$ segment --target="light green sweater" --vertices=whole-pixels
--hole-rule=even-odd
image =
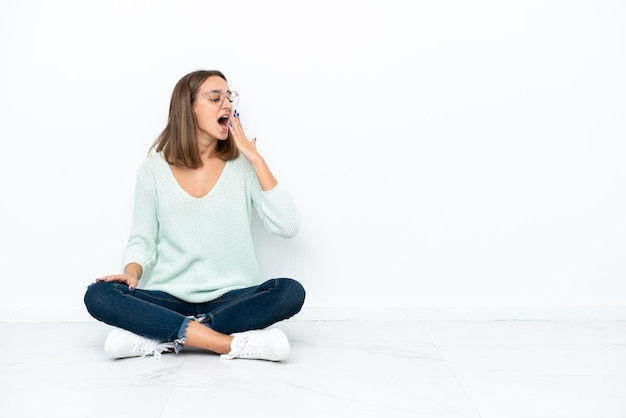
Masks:
[[[181,188],[161,153],[156,153],[146,158],[137,173],[132,229],[124,255],[123,265],[134,262],[142,266],[144,271],[140,284],[145,289],[164,291],[188,302],[195,303],[210,301],[231,290],[257,285],[260,281],[258,267],[251,232],[251,209],[255,209],[268,231],[282,237],[293,237],[299,229],[300,215],[289,193],[279,184],[270,191],[262,191],[253,168],[243,156],[227,162],[219,179],[211,191],[202,198],[194,198]]]

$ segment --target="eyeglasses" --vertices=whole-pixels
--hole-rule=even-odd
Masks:
[[[235,91],[228,91],[224,93],[222,90],[211,90],[200,94],[207,96],[211,103],[218,104],[222,104],[226,98],[233,106],[237,105],[239,98],[239,93]]]

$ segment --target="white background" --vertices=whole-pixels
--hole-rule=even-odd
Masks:
[[[0,7],[0,235],[0,321],[89,319],[81,300],[86,287],[95,277],[118,272],[129,228],[136,170],[165,123],[171,91],[180,77],[196,69],[220,69],[226,74],[231,88],[242,93],[238,108],[248,136],[258,138],[258,147],[279,180],[290,189],[301,208],[303,223],[300,234],[291,240],[272,237],[253,224],[263,276],[289,276],[299,279],[309,292],[302,318],[372,317],[391,318],[398,315],[433,318],[626,318],[626,1],[319,1],[303,3],[286,1],[2,0]]]

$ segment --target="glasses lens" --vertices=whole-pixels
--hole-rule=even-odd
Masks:
[[[238,96],[239,96],[237,92],[233,92],[223,93],[220,91],[210,91],[206,93],[208,97],[211,102],[217,104],[222,103],[226,100],[230,100],[228,101],[235,106],[238,102]]]
[[[223,100],[223,96],[221,92],[217,91],[211,91],[207,93],[207,95],[210,101],[214,103],[219,103]]]
[[[230,95],[229,99],[233,106],[238,105],[239,95],[237,92],[233,91],[230,94]]]

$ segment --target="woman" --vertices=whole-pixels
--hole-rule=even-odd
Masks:
[[[167,125],[155,142],[137,174],[132,228],[123,259],[123,273],[101,277],[89,286],[84,299],[87,309],[93,317],[115,327],[105,339],[105,351],[114,358],[153,355],[159,357],[162,352],[178,351],[187,346],[207,350],[227,359],[242,358],[284,361],[291,351],[288,339],[281,330],[269,326],[299,313],[306,294],[300,283],[288,278],[273,279],[260,283],[250,226],[252,207],[256,210],[266,229],[272,233],[287,238],[294,236],[299,228],[299,213],[289,194],[278,182],[257,150],[256,139],[247,140],[238,113],[233,107],[239,95],[231,90],[222,72],[201,70],[186,74],[176,85],[172,94]]]

